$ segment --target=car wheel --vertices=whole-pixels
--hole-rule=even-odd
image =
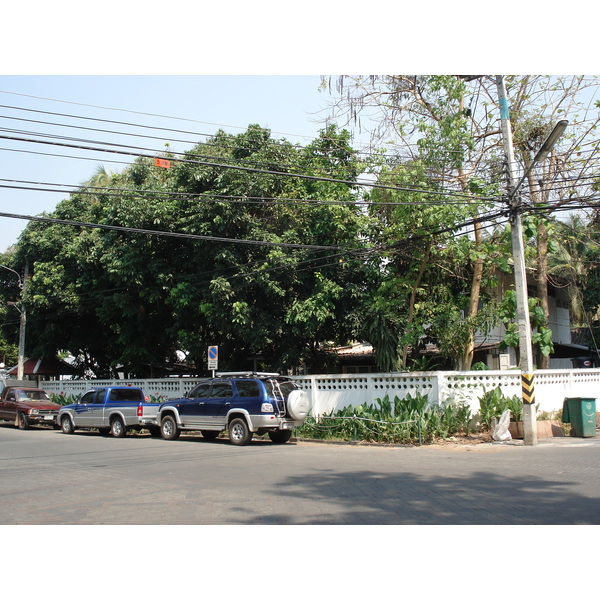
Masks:
[[[290,440],[292,433],[290,430],[279,430],[273,431],[268,432],[269,437],[273,443],[278,444],[284,444]]]
[[[66,416],[62,418],[61,423],[61,429],[64,434],[72,434],[74,433],[74,429],[72,421],[71,421],[70,417]]]
[[[237,445],[245,445],[249,444],[254,434],[250,431],[246,422],[243,418],[234,418],[229,425],[229,437],[232,444]]]
[[[213,440],[217,438],[220,432],[219,431],[209,430],[201,430],[202,436],[205,438],[209,440]]]
[[[29,423],[25,414],[23,413],[18,413],[17,418],[17,425],[20,430],[25,430],[29,429]]]
[[[110,431],[112,436],[116,438],[120,438],[126,436],[127,430],[121,418],[117,417],[111,422],[111,426]]]
[[[180,430],[175,420],[172,416],[165,416],[161,423],[161,434],[164,439],[169,440],[174,440],[178,438],[180,434]]]

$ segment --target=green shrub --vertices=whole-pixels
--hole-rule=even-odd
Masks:
[[[522,420],[522,400],[516,395],[510,398],[505,396],[502,392],[500,386],[490,390],[484,391],[483,397],[479,398],[480,408],[480,421],[484,428],[490,429],[492,418],[499,419],[505,410],[510,410],[513,420]]]
[[[507,406],[511,413],[511,420],[518,421],[523,421],[523,402],[521,397],[515,395],[507,399]]]
[[[392,403],[387,395],[369,406],[366,402],[358,406],[349,406],[322,416],[317,420],[310,418],[296,431],[299,436],[314,439],[334,439],[394,443],[414,443],[448,437],[467,429],[471,414],[470,407],[464,403],[447,402],[443,406],[429,405],[427,396],[419,393],[413,396],[409,394],[403,399],[395,397]]]
[[[150,403],[162,403],[166,401],[168,397],[160,395],[153,395],[151,394],[148,398],[147,396],[147,401]]]
[[[57,394],[50,391],[49,396],[51,401],[62,406],[66,405],[79,403],[78,402],[81,397],[81,394],[66,395],[62,392]]]

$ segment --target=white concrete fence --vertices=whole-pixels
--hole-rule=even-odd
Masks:
[[[313,404],[312,415],[319,416],[349,406],[356,406],[364,403],[371,404],[387,395],[392,400],[419,393],[428,396],[429,403],[438,404],[454,401],[463,401],[469,404],[474,415],[479,411],[479,399],[485,391],[491,390],[499,386],[505,396],[521,395],[520,371],[498,371],[391,373],[348,375],[309,375],[292,377],[300,387],[309,394]],[[535,396],[538,411],[553,412],[562,408],[564,399],[568,397],[598,398],[600,394],[600,369],[570,369],[566,370],[542,370],[534,372]],[[164,379],[117,380],[66,380],[41,382],[41,387],[49,392],[70,395],[80,395],[92,387],[112,385],[129,385],[142,388],[146,396],[162,399],[181,397],[202,379],[168,378]]]

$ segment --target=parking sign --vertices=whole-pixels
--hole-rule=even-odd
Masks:
[[[214,370],[218,369],[218,346],[208,346],[208,370]]]

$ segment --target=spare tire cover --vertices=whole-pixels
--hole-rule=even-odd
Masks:
[[[290,416],[295,420],[301,421],[305,419],[311,407],[311,404],[308,396],[304,390],[294,390],[289,395],[287,399],[287,409]]]

